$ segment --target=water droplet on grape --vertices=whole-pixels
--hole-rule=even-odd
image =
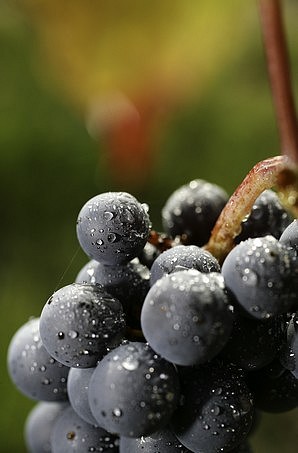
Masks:
[[[132,371],[137,369],[139,365],[139,364],[138,360],[131,358],[128,357],[128,358],[123,361],[122,364],[123,368],[127,370],[128,371]]]
[[[108,211],[106,211],[106,213],[105,211],[103,215],[104,219],[104,220],[109,221],[113,219],[114,215],[112,212]]]
[[[68,336],[72,339],[74,339],[78,337],[78,332],[72,330],[68,332]]]
[[[245,268],[243,272],[242,279],[244,283],[249,286],[256,286],[258,282],[258,276],[255,272],[248,268]]]
[[[122,412],[120,408],[116,408],[112,410],[114,411],[112,412],[115,417],[120,417],[122,416]]]

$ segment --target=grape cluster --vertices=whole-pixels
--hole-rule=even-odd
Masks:
[[[251,452],[249,437],[255,424],[256,411],[283,412],[298,406],[298,313],[298,225],[278,202],[274,192],[267,192],[257,200],[249,217],[243,221],[242,231],[236,239],[235,246],[221,264],[203,247],[227,199],[226,193],[219,187],[198,179],[178,189],[167,201],[162,213],[165,233],[172,235],[171,248],[165,251],[148,241],[151,227],[147,206],[128,193],[112,192],[97,195],[83,206],[78,216],[77,229],[78,241],[90,260],[78,274],[75,282],[59,289],[46,301],[39,318],[32,319],[20,328],[11,340],[8,352],[8,367],[11,378],[20,391],[28,397],[39,401],[27,418],[24,437],[31,453],[54,452],[186,453]]]

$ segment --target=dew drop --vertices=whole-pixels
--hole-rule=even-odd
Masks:
[[[111,243],[116,242],[117,237],[115,233],[109,233],[107,237],[108,241],[109,242]]]
[[[114,215],[112,212],[108,211],[106,211],[103,216],[106,221],[109,221],[113,219]]]
[[[68,336],[72,339],[74,339],[78,337],[78,332],[74,331],[75,330],[71,330],[68,332]]]
[[[131,212],[127,209],[125,209],[123,213],[123,220],[124,220],[130,223],[134,223],[135,219]]]
[[[122,412],[120,408],[114,408],[112,412],[115,417],[120,417],[122,416]]]
[[[122,363],[123,368],[127,370],[128,371],[132,371],[137,369],[139,365],[139,364],[138,360],[131,358],[127,357]]]
[[[213,393],[217,395],[221,395],[223,390],[221,387],[216,388],[218,389],[213,389],[212,392]]]
[[[255,272],[248,268],[245,268],[243,272],[242,279],[245,284],[249,286],[256,286],[258,282],[258,276]]]
[[[216,416],[220,414],[221,410],[219,406],[215,405],[211,410],[211,413]]]

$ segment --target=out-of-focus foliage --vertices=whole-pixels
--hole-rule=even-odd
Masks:
[[[9,6],[9,1],[0,0],[0,190],[1,208],[0,255],[1,385],[0,451],[21,453],[25,451],[23,436],[23,424],[28,410],[34,404],[18,392],[8,378],[6,368],[6,350],[12,335],[31,316],[38,316],[49,295],[56,289],[73,281],[77,272],[87,259],[78,248],[75,232],[76,217],[83,203],[92,196],[103,191],[120,189],[107,172],[106,157],[100,145],[100,159],[98,163],[98,149],[88,135],[79,115],[68,107],[68,103],[54,88],[50,90],[38,75],[45,72],[50,82],[50,65],[43,63],[40,70],[41,56],[37,57],[37,40],[30,24],[19,11]],[[134,193],[140,200],[149,203],[153,227],[161,229],[160,210],[171,191],[193,178],[203,178],[222,185],[230,194],[255,162],[279,152],[279,147],[266,73],[255,2],[235,2],[237,8],[238,3],[246,4],[247,16],[235,25],[236,29],[247,28],[247,34],[241,42],[231,42],[230,54],[227,50],[216,70],[188,102],[177,110],[165,128],[163,137],[155,151],[155,165],[146,186]],[[294,453],[297,442],[297,410],[286,414],[265,416],[253,439],[257,453]],[[294,1],[285,1],[286,20],[293,66],[293,78],[297,96],[298,92],[298,33],[297,24],[298,4]],[[227,34],[222,34],[222,41],[231,40]],[[221,0],[210,3],[220,5],[226,3]],[[204,40],[199,47],[204,53]],[[193,52],[199,44],[194,42]]]
[[[189,0],[182,2],[178,0],[124,0],[64,0],[18,0],[17,3],[23,6],[38,31],[42,50],[46,53],[56,74],[71,98],[85,109],[98,97],[119,91],[125,93],[132,101],[148,92],[152,96],[161,96],[159,102],[168,97],[175,99],[188,93],[199,89],[206,80],[219,69],[240,45],[249,24],[251,11],[246,1],[225,0],[225,2],[202,0],[197,2]]]
[[[251,21],[251,11],[247,2],[230,0],[221,1],[133,0],[120,1],[116,0],[17,0],[17,4],[23,7],[36,30],[40,45],[42,60],[70,101],[86,115],[89,127],[94,135],[104,132],[113,175],[117,180],[131,186],[141,185],[150,173],[157,133],[161,131],[160,125],[166,118],[165,113],[173,111],[179,104],[192,96],[197,97],[239,48],[247,36]]]

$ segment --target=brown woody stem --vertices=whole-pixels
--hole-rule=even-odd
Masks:
[[[282,154],[291,158],[294,162],[298,163],[298,135],[297,120],[293,95],[291,85],[289,60],[283,23],[280,0],[259,0],[261,23],[265,50],[267,59],[267,63],[272,93],[280,136]]]
[[[281,192],[287,193],[290,187],[297,194],[297,180],[296,169],[287,156],[277,156],[257,163],[248,174],[240,185],[236,190],[221,213],[214,227],[209,241],[205,248],[210,252],[222,263],[226,256],[234,246],[234,238],[241,232],[241,223],[245,217],[250,214],[253,205],[255,200],[263,191],[272,187],[277,186]]]

